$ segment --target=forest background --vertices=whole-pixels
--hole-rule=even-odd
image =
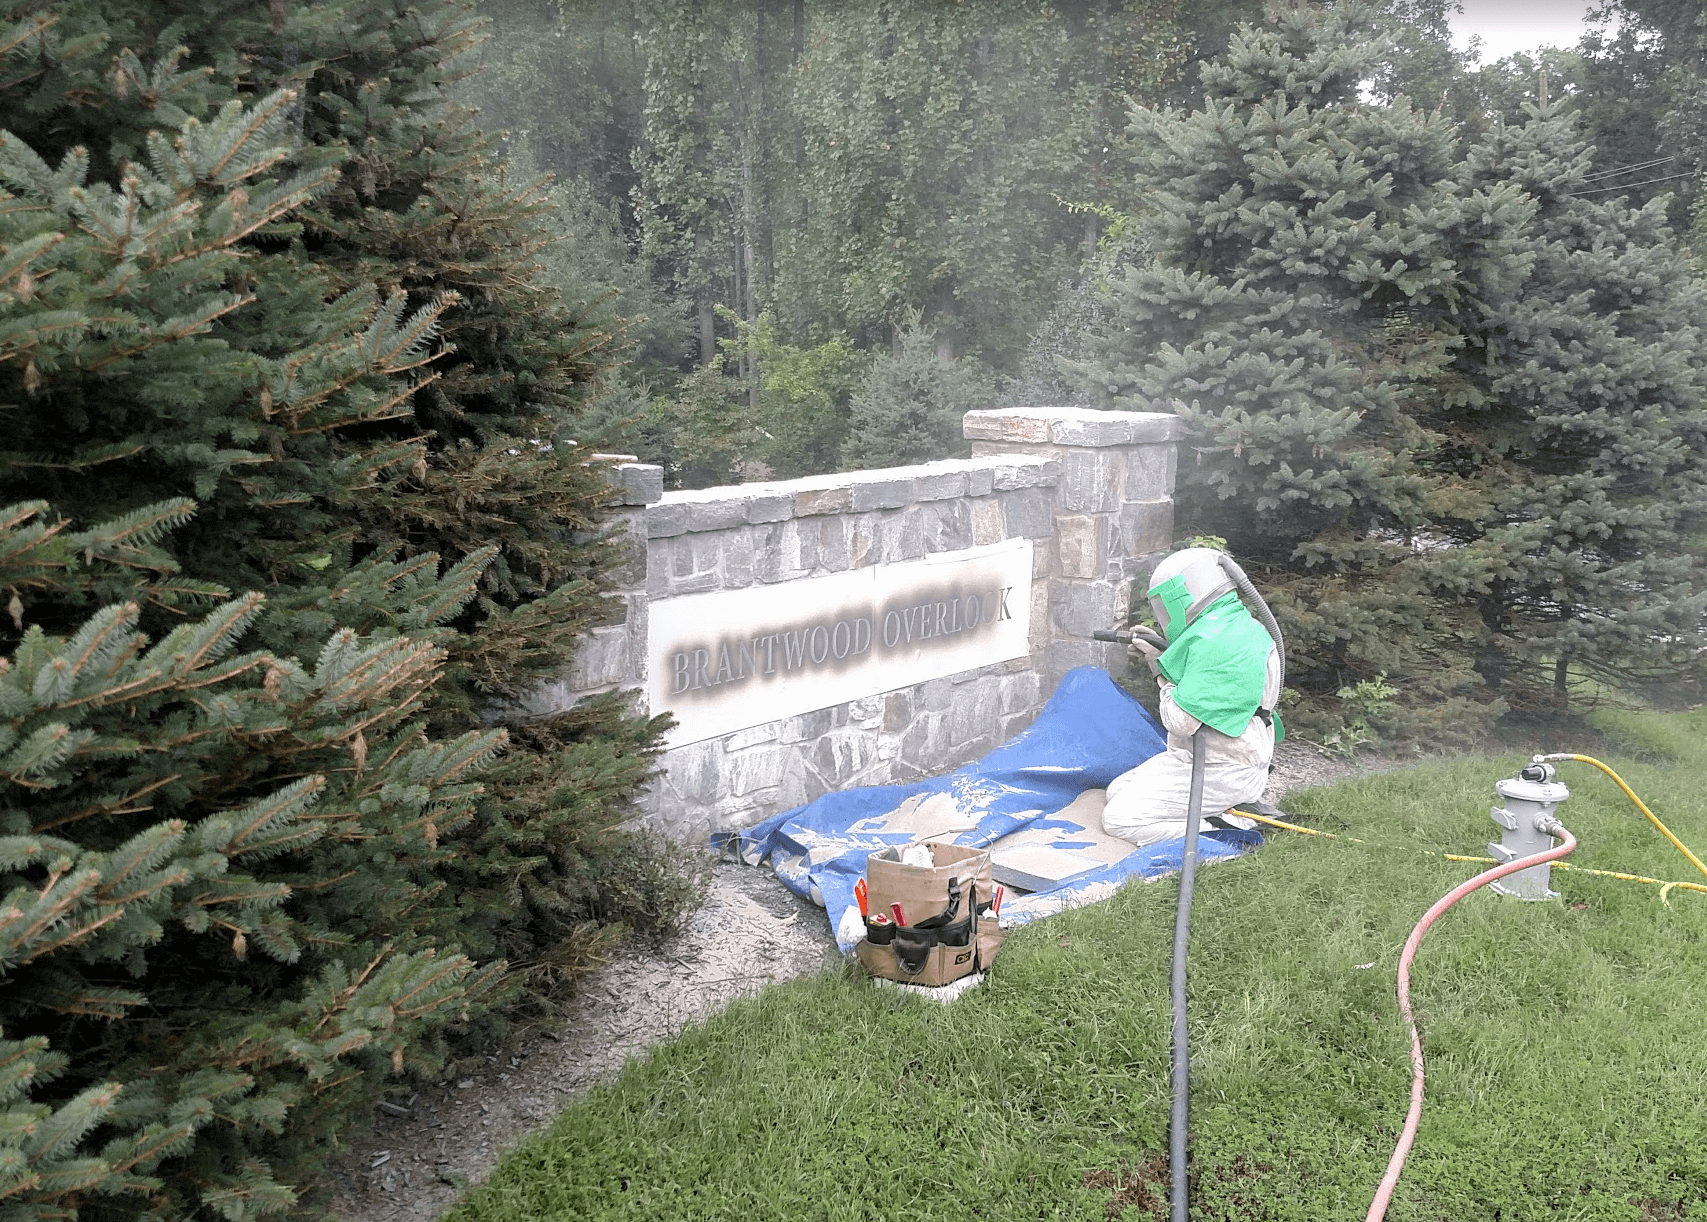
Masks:
[[[604,406],[610,420],[629,422],[626,443],[688,487],[942,457],[958,445],[958,411],[974,404],[1088,400],[1095,393],[1062,371],[1058,358],[1084,356],[1107,311],[1096,282],[1143,247],[1138,222],[1148,211],[1128,129],[1131,104],[1180,109],[1201,104],[1200,66],[1224,52],[1238,22],[1265,23],[1263,0],[996,0],[981,4],[757,3],[734,0],[479,0],[492,27],[460,92],[503,137],[511,165],[555,175],[554,202],[566,241],[548,267],[569,296],[626,320],[627,360]],[[1452,45],[1452,0],[1389,0],[1376,10],[1394,45],[1366,82],[1370,99],[1405,95],[1476,133],[1497,116],[1519,121],[1544,88],[1570,101],[1598,171],[1631,167],[1601,185],[1639,205],[1666,194],[1668,221],[1685,241],[1707,143],[1700,29],[1688,2],[1644,0],[1607,4],[1583,43],[1482,65]]]

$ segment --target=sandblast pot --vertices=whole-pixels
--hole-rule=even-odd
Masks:
[[[1491,818],[1501,829],[1501,841],[1488,846],[1492,855],[1501,863],[1542,852],[1553,846],[1553,838],[1536,827],[1541,820],[1556,818],[1556,807],[1570,796],[1568,788],[1556,780],[1554,767],[1542,762],[1534,762],[1520,772],[1519,776],[1498,781],[1495,788],[1505,805],[1491,808]],[[1488,885],[1492,891],[1526,900],[1543,900],[1558,897],[1549,887],[1551,863],[1544,863],[1506,876]]]

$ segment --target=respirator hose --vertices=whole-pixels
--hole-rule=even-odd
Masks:
[[[1240,593],[1255,611],[1258,618],[1273,640],[1277,651],[1279,666],[1280,687],[1284,690],[1286,671],[1286,660],[1285,647],[1279,627],[1268,605],[1242,568],[1232,557],[1224,553],[1218,553],[1221,567],[1231,577]]]
[[[1201,724],[1192,736],[1192,767],[1186,831],[1182,860],[1171,973],[1172,1038],[1172,1109],[1170,1133],[1171,1222],[1189,1222],[1187,1169],[1189,1122],[1189,1043],[1187,1023],[1187,963],[1190,914],[1198,856],[1198,845],[1205,772],[1203,745],[1204,730]]]

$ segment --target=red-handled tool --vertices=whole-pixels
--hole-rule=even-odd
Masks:
[[[862,878],[855,883],[854,892],[862,918],[868,917],[868,890],[866,880]]]
[[[992,917],[999,917],[1000,908],[1005,894],[1005,886],[998,886],[995,892],[992,908]]]
[[[898,903],[891,903],[890,910],[895,922],[898,927],[906,927],[902,906]]]

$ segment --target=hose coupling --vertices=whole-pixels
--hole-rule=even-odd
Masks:
[[[1535,816],[1534,825],[1536,831],[1556,839],[1564,839],[1567,834],[1563,824],[1555,817],[1545,813]]]

